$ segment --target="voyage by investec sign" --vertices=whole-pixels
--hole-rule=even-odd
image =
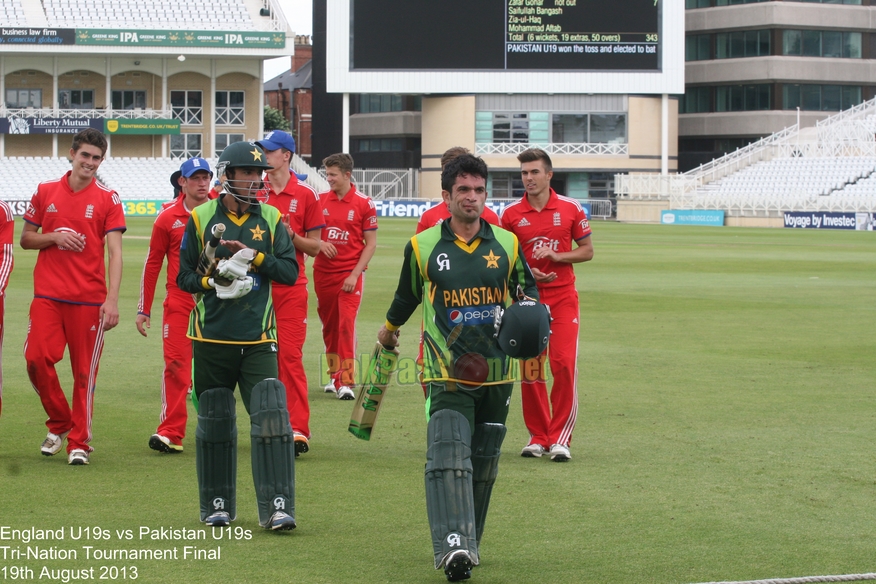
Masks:
[[[857,225],[856,214],[852,213],[824,212],[784,212],[784,227],[789,228],[816,229],[838,229],[855,230]]]

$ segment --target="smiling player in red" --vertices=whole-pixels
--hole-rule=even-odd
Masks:
[[[340,400],[351,400],[356,397],[353,391],[356,342],[355,325],[364,285],[364,272],[376,249],[377,241],[377,219],[375,205],[371,199],[357,190],[351,179],[354,161],[348,153],[330,155],[323,162],[331,191],[319,194],[325,225],[321,235],[320,251],[314,261],[314,285],[331,381],[325,388],[326,393],[335,393]]]
[[[94,393],[105,332],[115,327],[119,320],[118,299],[122,273],[122,233],[127,229],[119,195],[97,181],[95,175],[105,156],[107,145],[105,136],[94,129],[86,129],[75,135],[70,153],[72,168],[64,177],[39,184],[24,217],[25,223],[20,240],[21,248],[39,250],[34,271],[34,299],[31,305],[25,351],[28,375],[49,417],[46,422],[49,432],[41,447],[41,453],[49,457],[60,451],[66,436],[69,465],[87,465],[89,461]],[[69,351],[74,383],[71,408],[58,379],[55,364],[63,358],[65,345]],[[108,290],[104,269],[110,273]],[[108,250],[108,260],[105,267],[104,256]]]
[[[517,235],[538,287],[541,302],[549,306],[552,318],[551,328],[552,334],[546,353],[538,357],[537,376],[526,378],[531,369],[525,366],[521,387],[524,420],[531,436],[530,443],[521,451],[523,457],[540,457],[549,450],[551,461],[562,462],[570,460],[570,444],[578,410],[577,387],[577,364],[579,321],[579,306],[573,264],[590,260],[593,256],[590,226],[585,212],[576,200],[559,195],[549,186],[553,174],[551,158],[542,149],[527,149],[518,156],[526,194],[518,201],[506,207],[501,216],[502,226]],[[548,354],[554,380],[549,399],[545,381],[544,361]]]

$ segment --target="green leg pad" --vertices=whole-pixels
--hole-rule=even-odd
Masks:
[[[473,438],[471,459],[473,471],[473,484],[476,537],[479,546],[481,542],[492,490],[498,473],[498,466],[501,446],[506,434],[506,428],[503,424],[487,423],[476,425]]]
[[[226,511],[232,520],[236,518],[237,435],[235,405],[235,400],[232,390],[227,388],[213,388],[201,393],[199,401],[198,423],[196,430],[196,465],[199,489],[201,522],[217,511]]]
[[[425,483],[427,511],[433,543],[435,568],[440,569],[449,553],[459,550],[468,550],[474,564],[478,563],[477,543],[475,535],[474,501],[472,487],[471,430],[466,417],[456,411],[445,409],[434,413],[429,420],[427,434],[427,460],[425,468]]]
[[[294,496],[295,475],[294,464],[295,458],[293,432],[290,424],[286,401],[286,391],[284,386],[278,379],[266,379],[253,386],[250,405],[252,455],[252,469],[258,508],[260,526],[266,527],[275,511],[284,512],[295,519]]]

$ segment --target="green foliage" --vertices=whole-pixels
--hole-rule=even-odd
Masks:
[[[579,414],[569,464],[518,456],[528,439],[515,390],[506,441],[482,548],[483,561],[472,577],[476,582],[678,583],[872,572],[872,542],[876,536],[874,425],[876,242],[873,233],[629,225],[593,222],[595,259],[576,268],[582,310],[578,388]],[[6,304],[3,410],[0,420],[0,527],[66,530],[66,540],[30,544],[79,551],[78,560],[4,560],[2,566],[85,568],[111,565],[138,567],[138,583],[391,582],[444,582],[443,574],[433,571],[423,489],[425,430],[422,390],[416,385],[390,385],[371,442],[357,440],[345,430],[352,407],[322,392],[319,376],[320,333],[313,292],[304,357],[310,388],[312,450],[296,461],[298,530],[283,535],[259,530],[251,477],[247,415],[239,403],[238,527],[249,540],[206,529],[207,540],[153,539],[151,530],[170,528],[200,531],[194,457],[195,416],[192,407],[183,455],[160,455],[146,446],[159,418],[161,369],[161,297],[155,302],[150,337],[141,338],[134,328],[139,281],[152,221],[132,218],[124,239],[125,273],[121,299],[122,323],[108,334],[95,394],[93,456],[88,467],[68,467],[62,457],[40,457],[45,415],[27,379],[22,354],[35,253],[18,248]],[[402,246],[415,229],[413,220],[381,220],[378,251],[369,267],[358,325],[360,353],[368,354],[398,281]],[[84,545],[106,550],[178,549],[180,560],[85,560]],[[416,356],[419,324],[414,320],[401,329],[402,358]],[[185,545],[221,550],[221,560],[182,560]],[[110,540],[70,540],[69,529],[109,529]],[[67,359],[57,366],[65,387],[71,386]],[[131,530],[133,540],[120,539],[115,531]],[[21,542],[4,540],[0,545],[25,547]]]
[[[290,131],[290,124],[281,111],[278,110],[269,106],[265,106],[264,111],[264,128],[265,132],[273,130],[277,130]]]

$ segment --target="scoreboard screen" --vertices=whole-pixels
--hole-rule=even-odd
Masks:
[[[350,71],[357,71],[552,71],[661,71],[661,11],[663,0],[350,0]]]

